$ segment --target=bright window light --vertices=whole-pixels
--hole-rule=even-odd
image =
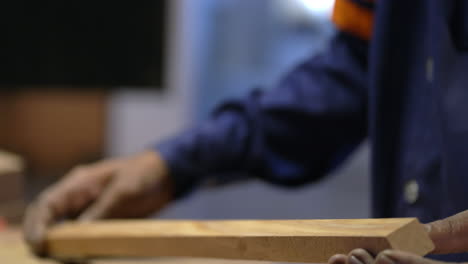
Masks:
[[[325,15],[327,16],[331,14],[333,8],[334,2],[334,0],[295,0],[298,1],[305,8],[311,13],[315,15]]]

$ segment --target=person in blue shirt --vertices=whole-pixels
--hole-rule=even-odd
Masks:
[[[256,91],[242,99],[226,102],[215,111],[210,119],[199,125],[132,157],[104,161],[74,169],[65,178],[42,193],[30,207],[25,218],[25,233],[27,241],[39,254],[43,249],[43,237],[47,226],[64,217],[77,215],[83,220],[118,217],[143,217],[161,208],[168,203],[185,195],[204,179],[222,178],[240,171],[282,186],[299,186],[321,178],[337,166],[366,138],[371,142],[372,207],[373,217],[417,217],[424,222],[431,222],[467,210],[468,163],[468,1],[410,0],[336,0],[333,19],[338,30],[325,53],[306,59],[293,69],[272,89],[266,92]],[[438,250],[446,244],[451,235],[446,235],[436,243],[436,252],[459,253],[461,248]],[[451,255],[444,260],[468,260],[467,255]],[[352,260],[339,255],[330,261],[347,262]],[[468,218],[457,217],[460,225],[468,222]],[[458,230],[445,229],[450,234]],[[432,261],[426,258],[417,261]]]

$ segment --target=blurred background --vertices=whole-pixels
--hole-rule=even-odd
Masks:
[[[269,89],[289,69],[307,56],[321,51],[335,31],[329,19],[333,6],[333,0],[198,0],[84,1],[74,2],[53,0],[41,1],[22,0],[1,2],[0,29],[4,33],[0,49],[0,190],[0,216],[18,220],[25,203],[33,198],[41,190],[61,177],[68,170],[78,164],[134,153],[208,117],[211,110],[225,98],[242,96],[254,88]],[[364,143],[351,159],[325,179],[315,184],[292,190],[283,190],[255,179],[215,188],[207,186],[163,211],[159,216],[167,218],[366,218],[370,213],[368,159],[368,148]]]

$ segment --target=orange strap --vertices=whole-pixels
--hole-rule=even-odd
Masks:
[[[373,27],[373,17],[374,15],[372,10],[368,8],[362,6],[350,0],[336,0],[335,3],[332,18],[332,20],[338,29],[352,34],[360,38],[367,40],[371,38]]]

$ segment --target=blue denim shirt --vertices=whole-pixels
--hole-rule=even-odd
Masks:
[[[309,58],[288,73],[277,86],[267,92],[257,91],[242,99],[227,102],[216,110],[211,119],[157,146],[163,157],[167,160],[176,183],[178,195],[183,195],[202,179],[214,175],[231,175],[235,172],[246,172],[274,183],[286,186],[296,186],[317,180],[339,164],[363,139],[368,138],[371,144],[372,200],[374,217],[417,217],[423,222],[439,219],[468,209],[468,0],[380,0],[375,8],[372,38],[366,41],[345,32],[339,32],[332,40],[327,51],[320,55]],[[411,181],[417,183],[419,196],[416,201],[408,202],[405,198],[405,186]],[[462,260],[458,257],[451,260]]]

